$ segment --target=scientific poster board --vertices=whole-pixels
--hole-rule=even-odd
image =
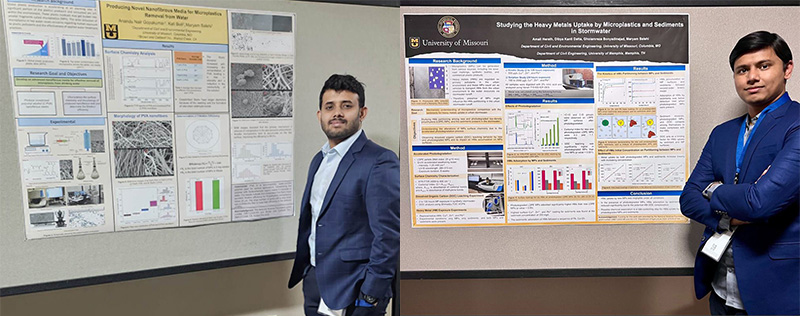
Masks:
[[[0,90],[0,146],[5,149],[0,152],[0,174],[7,198],[0,205],[0,296],[154,276],[153,272],[177,273],[274,260],[289,260],[295,251],[298,215],[267,220],[241,221],[215,225],[200,225],[178,229],[130,230],[122,232],[78,235],[61,238],[27,239],[24,227],[24,205],[29,202],[20,193],[23,186],[15,133],[17,128],[11,92],[6,88]],[[363,127],[370,139],[383,146],[399,151],[401,100],[402,72],[384,67],[402,61],[399,23],[385,23],[399,18],[398,8],[392,8],[275,0],[267,2],[240,2],[210,1],[201,3],[209,7],[291,13],[296,15],[295,51],[303,53],[295,56],[294,106],[293,113],[297,127],[294,131],[296,140],[293,147],[293,185],[294,207],[298,207],[307,175],[307,166],[326,140],[316,117],[319,89],[332,73],[350,73],[367,85],[366,94],[370,110]],[[0,36],[0,87],[11,87],[6,40],[4,30]],[[200,4],[193,0],[159,0],[150,2],[161,5],[192,6]],[[374,45],[363,46],[363,38],[371,38]],[[378,100],[398,100],[392,104]],[[288,191],[280,199],[290,199]],[[388,69],[390,75],[375,69]],[[330,23],[335,18],[337,22],[333,28]],[[358,33],[362,36],[340,36]]]
[[[688,225],[674,224],[601,225],[593,224],[504,225],[500,227],[413,227],[411,170],[407,159],[401,159],[401,267],[404,277],[415,278],[437,277],[458,278],[545,276],[638,275],[690,274],[704,226],[694,222]],[[445,16],[492,15],[686,15],[690,16],[688,38],[691,83],[689,87],[689,146],[688,171],[692,170],[709,135],[716,125],[744,114],[747,108],[735,93],[728,55],[738,39],[753,31],[766,30],[780,34],[794,51],[800,51],[800,35],[793,29],[800,6],[672,7],[445,7],[401,7],[401,14],[438,15],[434,22],[425,26],[436,33],[438,19]],[[409,157],[409,139],[412,131],[407,130],[403,135],[400,157]],[[786,83],[788,92],[800,91],[800,80],[793,78]],[[403,63],[397,66],[403,73],[408,71],[407,64]],[[409,38],[403,34],[404,52],[409,43]],[[403,128],[411,126],[404,115]]]
[[[407,105],[409,128],[409,163],[411,168],[413,227],[499,226],[506,225],[559,224],[689,223],[679,210],[679,195],[688,175],[689,135],[689,16],[685,14],[549,15],[405,14]]]
[[[291,13],[206,8],[145,3],[83,0],[69,1],[4,0],[3,7],[19,156],[22,174],[26,237],[30,239],[118,231],[187,226],[293,216],[293,184],[295,15]]]

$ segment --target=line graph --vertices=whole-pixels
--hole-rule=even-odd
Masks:
[[[599,99],[601,103],[610,104],[620,104],[626,102],[626,83],[624,78],[615,78],[611,79],[607,79],[599,81]]]
[[[161,57],[122,57],[121,81],[122,85],[124,101],[128,103],[137,103],[144,104],[159,103],[172,104],[173,91],[172,84],[172,64],[169,58]]]
[[[632,103],[655,103],[657,100],[657,84],[655,78],[631,78],[629,85],[629,98]]]

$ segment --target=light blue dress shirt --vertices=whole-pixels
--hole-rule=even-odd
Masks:
[[[348,151],[357,138],[362,134],[362,129],[358,131],[334,147],[330,147],[329,142],[325,142],[321,149],[323,158],[318,169],[315,173],[311,190],[310,202],[312,214],[311,231],[308,241],[310,249],[310,261],[311,265],[316,267],[316,248],[315,246],[317,222],[320,214],[322,205],[331,182],[343,157]]]

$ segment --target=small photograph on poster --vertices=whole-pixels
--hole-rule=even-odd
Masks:
[[[174,175],[173,138],[172,121],[114,121],[112,124],[114,136],[114,157],[116,164],[116,178],[122,178],[141,177],[170,176]]]
[[[42,229],[48,229],[63,228],[67,226],[65,218],[65,211],[61,210],[53,210],[55,211],[37,212],[31,212],[29,215],[31,228],[39,230]]]
[[[280,90],[289,91],[293,90],[293,65],[289,64],[267,64],[263,66],[262,73],[263,88],[267,90]]]
[[[57,186],[36,187],[27,189],[28,207],[32,209],[70,206],[79,205],[96,205],[104,203],[103,185],[96,185]]]
[[[562,72],[563,76],[562,85],[565,89],[570,90],[574,90],[578,89],[585,90],[592,90],[594,86],[594,78],[592,70],[587,68],[580,68],[578,69],[563,69]]]
[[[263,83],[263,78],[262,76],[264,65],[260,64],[251,64],[233,63],[231,66],[231,70],[230,74],[231,78],[231,90],[264,90]]]
[[[103,208],[95,208],[85,209],[60,209],[41,212],[33,212],[29,214],[31,228],[38,230],[73,228],[86,228],[99,227],[105,225],[105,214]]]
[[[54,186],[52,187],[36,187],[27,189],[28,207],[32,209],[36,208],[57,207],[64,207],[67,203],[67,199],[65,198],[64,187],[62,186]]]
[[[105,153],[105,147],[104,130],[89,130],[90,138],[90,151],[93,153]]]
[[[232,63],[231,68],[231,106],[233,118],[256,118],[279,117],[291,117],[293,113],[292,95],[293,83],[293,65],[287,64],[248,64]]]
[[[251,64],[233,63],[231,66],[231,89],[235,91],[270,90],[289,91],[293,90],[293,65],[289,64]]]
[[[60,177],[61,180],[72,180],[73,178],[73,160],[71,159],[63,159],[59,161]]]
[[[292,25],[291,16],[272,15],[264,14],[255,14],[249,13],[235,12],[231,14],[231,29],[264,31],[281,32],[292,32]]]
[[[232,118],[255,118],[278,117],[292,117],[293,113],[292,98],[292,91],[232,91],[231,96]]]
[[[469,193],[482,193],[503,192],[504,188],[504,178],[502,173],[469,173],[468,176],[468,183]]]
[[[500,193],[492,193],[494,194],[489,194],[484,197],[483,202],[483,209],[487,215],[498,216],[504,216],[505,212],[504,205],[504,194]]]
[[[445,99],[445,66],[413,66],[409,68],[410,99]]]
[[[467,169],[469,173],[480,172],[492,172],[503,173],[503,156],[502,152],[488,152],[482,151],[480,152],[467,152]]]
[[[64,188],[67,201],[67,205],[90,205],[103,204],[104,200],[103,185],[77,185],[75,186],[67,186]]]
[[[73,227],[88,228],[101,226],[105,224],[105,212],[101,209],[84,209],[79,210],[70,210],[68,218],[68,226]]]

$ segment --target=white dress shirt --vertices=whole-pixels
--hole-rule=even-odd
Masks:
[[[312,215],[311,232],[308,241],[310,249],[310,261],[311,265],[316,267],[316,247],[315,243],[316,237],[316,229],[318,220],[325,197],[331,182],[343,157],[348,151],[357,138],[363,133],[361,129],[331,149],[329,142],[325,142],[321,149],[323,157],[319,167],[316,172],[312,184],[310,200]],[[321,298],[317,313],[322,315],[335,316],[342,316],[345,310],[333,310],[329,308]]]
[[[361,129],[334,147],[330,147],[329,142],[325,142],[321,149],[323,156],[322,161],[314,176],[311,192],[310,200],[312,215],[311,232],[308,240],[310,249],[310,261],[311,265],[316,267],[316,248],[315,246],[317,222],[320,214],[322,205],[331,182],[343,157],[358,137],[363,133]]]

